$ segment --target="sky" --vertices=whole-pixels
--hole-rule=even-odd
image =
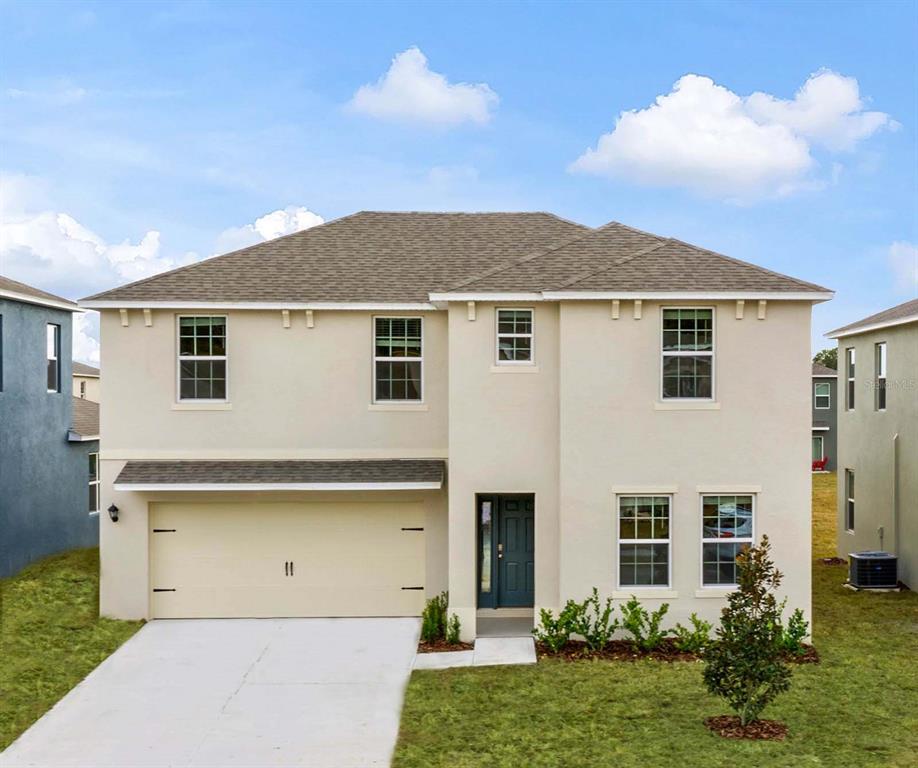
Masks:
[[[0,273],[74,300],[145,276],[362,210],[545,210],[595,227],[612,220],[699,245],[831,288],[837,297],[814,308],[813,350],[833,345],[822,333],[918,295],[918,1],[855,3],[462,3],[22,3],[0,0]],[[90,363],[98,360],[98,324],[93,312],[78,318],[73,355]]]

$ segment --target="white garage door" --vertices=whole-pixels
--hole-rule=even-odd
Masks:
[[[421,503],[330,503],[184,504],[152,504],[150,511],[150,570],[151,612],[154,618],[241,617],[388,616],[419,615],[423,609],[425,564],[424,513]]]

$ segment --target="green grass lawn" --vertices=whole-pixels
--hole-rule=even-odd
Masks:
[[[414,672],[408,688],[394,764],[397,768],[462,768],[466,766],[574,767],[737,766],[907,766],[914,768],[918,751],[918,593],[868,594],[844,590],[845,568],[814,563],[814,641],[821,654],[822,664],[795,667],[792,688],[765,711],[764,716],[788,723],[791,732],[785,742],[751,742],[726,740],[709,732],[702,723],[707,716],[730,713],[721,701],[707,693],[701,680],[701,663],[541,661],[537,666]],[[814,557],[835,555],[835,474],[814,476]]]
[[[8,745],[138,629],[141,623],[98,618],[98,548],[77,550],[47,558],[31,565],[13,577],[0,581],[0,751]]]

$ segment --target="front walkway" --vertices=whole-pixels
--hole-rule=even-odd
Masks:
[[[4,768],[24,766],[118,768],[181,766],[188,768],[246,766],[295,766],[353,768],[388,765],[397,738],[403,695],[416,650],[419,628],[418,619],[316,619],[155,621],[145,626],[6,750],[0,759]]]

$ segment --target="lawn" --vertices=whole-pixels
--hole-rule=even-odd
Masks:
[[[844,588],[845,567],[823,565],[814,560],[814,641],[822,656],[822,664],[795,667],[791,691],[778,699],[763,715],[789,724],[790,732],[786,742],[733,742],[711,734],[701,723],[708,716],[729,713],[721,701],[708,694],[702,683],[700,662],[540,662],[537,666],[414,672],[408,687],[394,765],[398,768],[463,768],[467,766],[546,768],[678,766],[682,768],[747,765],[757,768],[842,765],[915,767],[918,741],[918,593],[880,594],[854,593]],[[835,555],[835,474],[814,476],[814,557]]]
[[[138,629],[141,623],[98,618],[98,549],[81,549],[50,557],[29,566],[14,577],[0,581],[0,751],[8,745]]]

